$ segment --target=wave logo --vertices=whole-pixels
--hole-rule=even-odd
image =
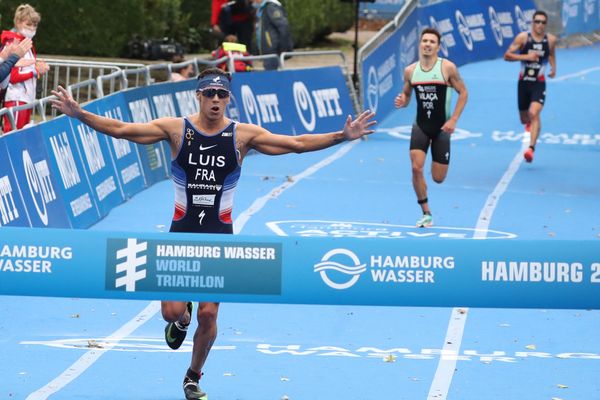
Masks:
[[[255,124],[261,126],[261,121],[260,114],[257,102],[251,88],[247,85],[243,85],[241,88],[242,103],[244,108],[245,115],[247,119],[248,123]]]
[[[443,34],[442,35],[442,37],[440,41],[440,49],[445,57],[448,57],[449,53],[448,51],[448,47],[446,44]],[[433,16],[430,16],[430,26],[435,29],[439,32],[442,33],[442,31],[440,28],[438,23]]]
[[[464,16],[460,10],[456,10],[455,17],[458,29],[465,45],[468,50],[471,51],[473,50],[473,37],[472,39],[470,28]]]
[[[314,131],[316,124],[315,108],[307,88],[303,82],[296,81],[293,85],[293,93],[296,111],[305,129],[310,132]]]
[[[379,96],[378,92],[379,90],[379,81],[375,67],[371,66],[368,71],[367,90],[366,89],[367,100],[369,104],[369,109],[375,112],[377,111]]]
[[[521,8],[517,5],[515,7],[515,15],[518,27],[521,32],[527,31],[529,28],[529,24],[527,20],[527,18]]]
[[[358,280],[361,274],[366,271],[366,264],[361,264],[357,256],[350,250],[337,248],[328,252],[322,257],[321,262],[314,265],[314,272],[318,272],[325,283],[330,287],[334,289],[341,290],[347,289],[353,286]],[[336,275],[343,275],[346,281],[342,283],[337,283],[331,279],[328,273],[334,275],[334,271]],[[349,260],[351,265],[347,265],[336,260],[340,258],[345,260]]]
[[[490,22],[490,26],[497,44],[501,47],[503,46],[503,37],[502,26],[499,18],[495,10],[491,5],[488,9],[488,14]]]

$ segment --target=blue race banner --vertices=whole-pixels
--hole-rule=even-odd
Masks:
[[[103,134],[103,136],[108,145],[113,162],[117,173],[117,177],[125,198],[129,198],[146,187],[143,172],[143,168],[139,157],[137,145],[124,139],[116,139]],[[103,116],[127,122],[130,122],[129,113],[122,93],[116,93],[98,100],[93,103],[96,107],[96,113]]]
[[[58,190],[66,206],[66,210],[73,228],[82,229],[90,226],[99,220],[100,216],[91,188],[90,184],[82,164],[81,157],[78,151],[68,118],[64,116],[60,116],[40,126],[41,135],[44,140],[49,157],[49,164],[53,174],[58,177]]]
[[[31,225],[29,221],[28,215],[19,189],[19,185],[15,177],[6,145],[4,139],[6,136],[0,137],[0,227],[5,226],[15,226],[28,227]]]
[[[231,114],[239,113],[239,121],[257,124],[274,133],[297,135],[296,134],[329,132],[341,130],[348,115],[354,114],[349,92],[342,70],[337,66],[311,69],[255,72],[235,74],[232,83]]]
[[[199,106],[196,94],[197,81],[194,79],[170,83],[169,82],[168,87],[175,99],[175,108],[177,112],[177,116],[183,117],[199,113]]]
[[[146,180],[146,185],[149,186],[157,182],[165,179],[168,175],[168,171],[170,166],[164,153],[162,143],[158,143],[143,145],[137,145],[141,161],[144,168],[144,176]],[[140,88],[130,89],[122,92],[124,98],[131,116],[129,122],[146,123],[150,122],[157,117],[151,106],[151,100],[147,87],[138,87]],[[170,161],[170,153],[168,158]]]
[[[69,118],[69,120],[77,148],[81,157],[81,161],[89,180],[94,201],[97,206],[100,216],[103,217],[113,208],[120,204],[124,201],[124,195],[118,179],[116,169],[111,157],[109,145],[104,134],[100,134],[88,126],[73,118]],[[83,108],[91,112],[97,112],[97,108],[95,104],[89,104],[83,107]],[[42,131],[46,125],[41,124]]]
[[[480,241],[476,240],[434,241],[340,238],[320,238],[260,236],[159,233],[135,233],[19,228],[0,229],[0,295],[18,295],[162,300],[270,303],[406,306],[524,308],[600,309],[600,254],[598,241]]]
[[[372,19],[393,19],[395,15],[399,12],[407,0],[376,0],[373,2],[360,2],[360,13],[363,18]]]
[[[31,226],[38,227],[54,227],[67,228],[71,227],[70,219],[67,213],[67,204],[61,196],[58,180],[60,179],[50,166],[50,157],[46,151],[40,127],[34,126],[3,137],[15,175],[15,179],[19,184],[22,197],[30,219]]]

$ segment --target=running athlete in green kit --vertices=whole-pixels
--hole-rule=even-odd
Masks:
[[[454,132],[456,124],[466,104],[468,95],[466,87],[455,64],[446,59],[440,58],[437,54],[440,48],[441,34],[433,28],[427,28],[422,31],[419,46],[419,60],[405,68],[403,90],[395,99],[394,103],[397,108],[405,107],[410,103],[411,89],[414,89],[417,105],[417,116],[412,128],[410,146],[410,156],[412,167],[412,183],[423,215],[416,223],[416,227],[427,227],[433,225],[433,218],[428,204],[427,187],[423,171],[428,149],[431,145],[432,163],[431,171],[433,179],[436,183],[442,183],[446,177],[450,160],[450,135]],[[451,87],[458,93],[458,99],[452,114],[450,114],[451,98]]]

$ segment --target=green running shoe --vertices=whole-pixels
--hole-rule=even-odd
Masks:
[[[185,325],[181,324],[177,321],[175,322],[170,322],[166,325],[165,330],[165,339],[167,344],[171,349],[175,350],[179,348],[185,339],[187,332],[189,324]],[[191,320],[193,306],[192,302],[188,302],[187,307],[190,317],[190,322]]]
[[[432,215],[428,214],[423,214],[421,218],[416,222],[416,226],[419,227],[429,227],[433,225],[433,220]]]

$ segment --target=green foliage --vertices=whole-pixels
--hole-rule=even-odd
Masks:
[[[187,52],[202,52],[212,50],[216,47],[215,38],[210,35],[211,0],[113,0],[109,1],[87,0],[74,1],[70,0],[0,0],[0,29],[11,29],[13,25],[14,11],[18,5],[27,2],[34,7],[43,16],[34,40],[38,53],[47,54],[114,57],[123,55],[128,42],[136,35],[144,39],[168,37],[173,38],[184,44]],[[281,0],[288,13],[296,47],[304,47],[334,31],[345,31],[353,25],[353,8],[351,3],[345,3],[338,0]]]

